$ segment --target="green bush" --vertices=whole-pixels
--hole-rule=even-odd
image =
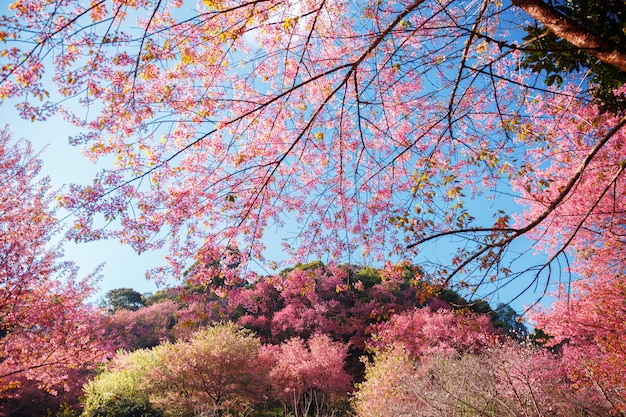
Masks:
[[[151,404],[148,395],[142,388],[142,378],[147,369],[155,363],[154,353],[149,350],[138,350],[131,353],[120,354],[114,363],[116,367],[105,371],[97,376],[84,387],[85,394],[83,417],[159,417],[163,414]]]

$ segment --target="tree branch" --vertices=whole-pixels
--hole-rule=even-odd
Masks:
[[[562,14],[541,0],[512,0],[512,3],[523,10],[560,38],[569,42],[575,46],[584,50],[601,61],[618,69],[626,72],[626,51],[619,46],[590,32],[572,19]]]

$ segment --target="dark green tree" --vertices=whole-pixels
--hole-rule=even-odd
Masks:
[[[147,401],[143,399],[139,400],[123,397],[112,397],[99,408],[90,412],[89,414],[84,414],[93,417],[160,417],[164,414],[154,407]]]
[[[505,331],[510,335],[524,340],[528,335],[528,330],[524,324],[520,322],[519,317],[520,317],[514,309],[509,304],[500,303],[493,312],[493,316],[492,323],[494,327]]]
[[[119,288],[117,289],[109,290],[105,295],[105,299],[102,304],[103,307],[107,309],[112,313],[118,310],[123,309],[134,311],[138,310],[140,308],[145,306],[145,301],[142,294],[131,288]]]

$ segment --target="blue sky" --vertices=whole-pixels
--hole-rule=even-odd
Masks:
[[[31,142],[35,150],[41,151],[40,157],[44,162],[42,174],[50,177],[54,188],[59,191],[71,183],[85,184],[90,182],[99,170],[98,166],[93,164],[81,154],[80,148],[68,144],[68,137],[75,133],[74,128],[56,116],[45,122],[31,122],[20,119],[11,103],[4,103],[0,117],[0,125],[9,125],[14,139],[25,138]],[[65,259],[73,261],[79,266],[81,275],[85,275],[96,269],[100,264],[104,264],[101,274],[100,291],[92,300],[97,300],[107,291],[115,288],[130,287],[142,293],[153,292],[159,288],[154,282],[146,278],[145,274],[150,268],[166,264],[163,258],[165,252],[136,254],[131,247],[120,245],[117,241],[108,240],[85,243],[77,243],[70,241],[64,243]],[[494,307],[500,302],[509,302],[511,294],[523,287],[522,282],[518,282],[493,299],[488,300]],[[531,293],[512,303],[513,308],[520,312],[524,309],[524,305],[533,301],[536,296]],[[268,244],[269,249],[267,255],[270,261],[278,260],[283,257],[278,244],[274,245]],[[449,246],[450,242],[441,242],[445,248],[440,245],[429,253],[437,258],[439,250],[446,252],[450,250]],[[70,215],[64,222],[66,227],[71,226],[72,219]],[[267,239],[280,240],[280,233]],[[59,218],[67,213],[58,213]],[[360,262],[356,258],[353,262]]]
[[[72,132],[72,127],[58,117],[42,122],[31,123],[20,119],[11,103],[6,103],[1,107],[0,125],[9,125],[14,139],[25,138],[31,142],[35,150],[41,151],[40,157],[44,162],[42,174],[50,177],[54,188],[58,190],[70,183],[86,183],[90,181],[99,168],[81,155],[80,149],[68,144],[68,138]],[[145,277],[145,270],[163,263],[163,253],[145,253],[138,255],[129,247],[121,245],[114,241],[100,241],[87,243],[65,242],[65,260],[72,260],[79,266],[81,275],[85,275],[91,272],[101,264],[106,263],[102,272],[101,290],[99,296],[112,288],[131,287],[140,292],[152,292],[157,289],[156,285]],[[68,218],[64,223],[71,226],[72,219]],[[64,214],[58,213],[59,218]]]
[[[43,174],[50,176],[54,187],[60,190],[65,185],[72,183],[82,184],[90,182],[99,169],[82,156],[79,148],[68,145],[68,137],[75,133],[72,127],[62,121],[59,116],[44,122],[30,123],[19,118],[11,102],[7,102],[1,107],[0,124],[8,124],[15,138],[23,137],[31,141],[35,149],[42,150],[41,158],[44,162]],[[145,278],[145,272],[152,267],[164,264],[163,253],[145,253],[138,255],[129,247],[120,245],[113,240],[78,244],[71,242],[64,243],[66,258],[75,262],[80,266],[82,274],[87,274],[95,269],[100,263],[105,263],[100,295],[110,289],[124,287],[131,287],[141,292],[151,292],[157,289],[155,283]],[[450,251],[450,242],[442,242],[426,253],[435,259]],[[273,250],[268,250],[267,257],[271,260],[277,260],[282,255],[277,244],[271,245]],[[517,310],[521,309],[522,303],[518,302],[513,305]],[[280,236],[269,236],[268,239],[279,240]],[[72,224],[71,216],[66,222],[68,226]],[[509,301],[503,293],[501,301]],[[500,300],[489,300],[495,305]],[[357,258],[353,263],[359,263]],[[282,231],[283,235],[289,231]],[[64,213],[58,213],[62,217]]]

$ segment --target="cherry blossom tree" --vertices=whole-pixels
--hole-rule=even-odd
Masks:
[[[48,390],[42,390],[38,381],[28,379],[23,375],[16,378],[19,385],[19,395],[4,396],[0,404],[0,416],[39,417],[46,415],[74,415],[82,409],[81,400],[84,394],[82,387],[93,375],[93,370],[86,369],[66,368],[62,372],[68,375],[65,381],[54,389],[52,393]]]
[[[38,178],[41,165],[28,142],[22,141],[13,142],[7,129],[1,129],[0,137],[0,280],[0,398],[18,395],[23,381],[34,381],[38,388],[54,393],[69,390],[77,368],[91,368],[112,352],[104,336],[104,315],[85,303],[93,291],[94,277],[81,280],[76,277],[76,269],[73,265],[59,261],[62,254],[60,246],[55,245],[54,238],[58,231],[58,224],[50,207],[53,199],[47,179]]]
[[[108,332],[119,341],[117,348],[120,349],[132,350],[153,347],[160,343],[168,340],[173,341],[174,337],[173,329],[177,322],[177,314],[181,307],[170,300],[166,300],[134,311],[124,309],[118,310],[111,316],[107,325]]]
[[[359,417],[380,417],[390,415],[407,417],[460,415],[467,416],[601,416],[606,415],[609,410],[592,391],[573,389],[559,357],[544,349],[508,341],[503,345],[491,345],[480,354],[469,354],[458,357],[435,355],[416,361],[409,352],[401,347],[379,352],[372,363],[367,364],[366,378],[354,396],[354,410]]]
[[[556,37],[562,37],[623,74],[621,51],[576,33],[567,19],[553,19],[559,5],[536,0],[494,1],[362,1],[320,0],[202,1],[192,11],[188,1],[96,1],[88,4],[75,0],[15,0],[0,22],[0,62],[0,100],[15,99],[22,117],[38,121],[58,112],[82,131],[70,141],[83,147],[88,158],[114,162],[88,185],[74,185],[59,202],[77,215],[70,237],[82,241],[112,236],[140,251],[170,245],[169,268],[155,270],[153,275],[180,276],[191,258],[201,263],[206,281],[217,277],[211,269],[221,270],[226,283],[243,278],[248,259],[264,260],[264,234],[297,223],[298,231],[286,237],[283,250],[299,259],[325,256],[348,259],[355,254],[381,260],[393,255],[410,258],[421,254],[428,272],[443,285],[454,281],[471,289],[490,281],[501,287],[525,274],[527,290],[541,283],[543,289],[565,262],[578,263],[577,250],[592,242],[595,247],[620,245],[624,126],[626,120],[612,112],[602,112],[589,96],[584,72],[567,74],[561,86],[547,83],[523,63],[525,54],[534,52],[537,45],[520,37],[534,16]],[[429,244],[454,243],[451,255],[432,257]],[[547,259],[529,267],[523,255],[534,250],[547,250]],[[510,209],[515,196],[525,211]]]
[[[229,322],[204,328],[194,333],[187,340],[179,340],[175,343],[166,342],[149,349],[139,349],[132,352],[120,351],[117,357],[109,363],[106,370],[97,376],[85,386],[84,415],[89,417],[104,416],[156,416],[227,415],[231,412],[245,412],[252,405],[264,402],[269,368],[259,356],[259,340],[248,331]]]
[[[344,368],[347,354],[347,346],[338,342],[334,342],[328,336],[321,334],[315,334],[305,343],[301,338],[293,338],[277,346],[265,346],[266,354],[273,359],[274,363],[269,373],[269,377],[272,389],[272,396],[290,408],[296,416],[308,416],[310,412],[314,412],[318,415],[337,402],[337,398],[344,398],[349,389],[350,378]]]
[[[231,292],[229,296],[237,306],[236,312],[241,313],[236,318],[238,323],[252,329],[262,336],[264,341],[278,344],[292,337],[299,337],[306,340],[315,333],[322,333],[330,336],[336,340],[348,343],[356,357],[365,351],[365,342],[369,337],[369,326],[388,319],[394,314],[420,306],[432,298],[431,288],[412,272],[403,277],[387,276],[384,270],[367,269],[367,276],[354,266],[341,266],[310,263],[283,271],[276,276],[265,277],[247,288]]]
[[[564,364],[569,376],[576,385],[594,391],[598,391],[599,400],[608,405],[614,414],[626,413],[626,384],[623,377],[626,371],[626,325],[624,321],[626,310],[624,303],[626,288],[623,276],[602,275],[601,271],[597,271],[598,275],[592,278],[573,282],[570,291],[563,287],[559,293],[555,294],[558,298],[549,309],[533,313],[533,319],[537,326],[552,336],[547,342],[549,345],[557,347],[563,357]]]
[[[218,416],[225,411],[244,412],[252,405],[264,402],[267,372],[259,359],[259,339],[249,332],[231,323],[227,322],[202,329],[195,333],[187,340],[180,340],[174,344],[161,344],[155,349],[156,363],[142,374],[142,389],[149,394],[150,402],[159,408],[163,409],[166,415],[190,415],[216,412]]]
[[[370,344],[372,348],[383,350],[396,345],[401,346],[414,358],[426,357],[438,354],[443,355],[457,355],[465,353],[479,353],[497,338],[497,334],[491,325],[490,320],[487,316],[479,316],[464,310],[456,311],[441,309],[433,312],[430,308],[418,308],[411,311],[395,315],[387,322],[378,325],[373,329],[374,336]]]

